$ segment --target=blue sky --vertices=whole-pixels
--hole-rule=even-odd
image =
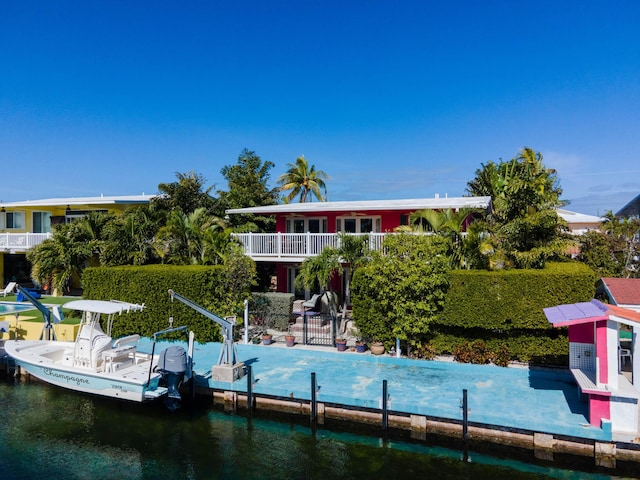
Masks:
[[[272,183],[300,154],[329,175],[329,200],[344,200],[460,196],[482,163],[510,159],[525,145],[543,153],[545,166],[556,169],[570,209],[592,215],[620,209],[640,191],[640,1],[373,1],[63,1],[0,0],[0,199],[4,202],[54,197],[156,193],[158,183],[175,181],[175,172],[197,171],[219,190],[227,188],[219,169],[234,164],[244,147],[273,162]]]

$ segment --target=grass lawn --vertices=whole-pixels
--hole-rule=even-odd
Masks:
[[[38,301],[44,305],[62,305],[70,301],[80,299],[80,297],[64,297],[43,295]],[[37,310],[32,310],[20,313],[20,321],[44,322],[42,314]],[[69,324],[79,324],[80,318],[74,318],[68,316],[71,311],[63,308],[62,311],[65,318],[62,323]],[[6,299],[3,297],[1,301],[16,302],[16,295],[7,295]]]

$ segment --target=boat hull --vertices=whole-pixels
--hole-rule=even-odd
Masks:
[[[148,401],[159,397],[166,393],[167,388],[158,386],[160,376],[152,371],[150,382],[149,377],[150,360],[140,362],[114,372],[97,372],[64,364],[66,360],[65,353],[73,348],[73,343],[65,342],[31,341],[5,341],[5,351],[24,371],[44,382],[64,388],[80,392],[138,402]]]

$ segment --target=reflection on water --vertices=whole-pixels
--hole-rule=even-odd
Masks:
[[[4,480],[40,478],[55,479],[284,479],[435,478],[439,479],[478,478],[610,478],[527,464],[471,453],[471,462],[462,462],[460,452],[417,444],[381,440],[377,438],[319,430],[315,433],[301,425],[227,415],[210,409],[186,410],[169,413],[160,404],[141,405],[85,396],[39,384],[13,384],[8,380],[0,380],[0,478]]]

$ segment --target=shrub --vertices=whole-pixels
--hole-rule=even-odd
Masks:
[[[287,331],[288,329],[290,316],[294,299],[294,295],[289,293],[284,293],[270,292],[266,293],[258,292],[252,292],[249,308],[252,315],[260,318],[260,324],[272,329],[279,331]]]

